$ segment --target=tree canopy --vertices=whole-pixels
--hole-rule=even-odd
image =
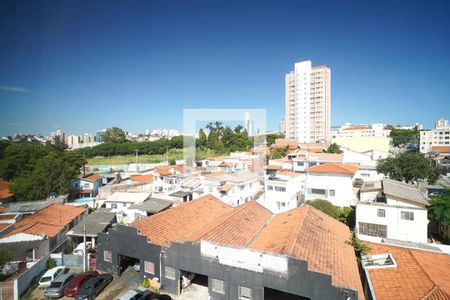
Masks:
[[[109,128],[102,134],[102,138],[105,143],[118,143],[125,142],[126,140],[126,136],[125,132],[121,129],[117,127],[111,127],[113,128]]]
[[[203,128],[199,131],[198,137],[196,140],[196,147],[199,149],[208,149],[213,150],[218,153],[224,153],[232,151],[247,151],[253,144],[253,139],[249,137],[247,131],[240,125],[238,125],[233,128],[229,126],[225,126],[220,122],[211,122],[205,126],[209,131],[207,136]]]
[[[392,129],[391,130],[390,136],[392,139],[394,146],[398,147],[397,146],[406,144],[410,142],[418,142],[419,140],[419,136],[420,132],[416,129],[412,130],[402,129],[398,129],[392,127],[392,126],[388,128]]]
[[[38,144],[30,143],[19,143],[15,144],[12,144],[6,147],[4,151],[3,158],[0,162],[0,177],[6,180],[11,180],[17,177],[22,176],[29,173],[33,171],[34,166],[38,160],[48,154],[49,150],[43,146]]]
[[[331,153],[342,154],[343,152],[338,144],[334,143],[333,143],[327,148],[326,153]]]
[[[330,202],[326,200],[322,199],[318,199],[314,200],[309,200],[304,203],[315,208],[336,219],[344,223],[348,224],[349,222],[349,218],[352,212],[352,209],[348,207],[341,208],[334,205]]]
[[[429,219],[437,221],[443,225],[446,226],[450,225],[450,189],[448,189],[436,196],[432,196],[429,201],[430,205],[428,208],[428,215]]]
[[[421,179],[427,180],[429,184],[433,184],[438,180],[441,175],[438,169],[430,163],[430,162],[422,153],[410,152],[403,152],[398,155],[379,160],[377,166],[377,172],[382,173],[397,181],[404,181],[408,183],[417,183]]]

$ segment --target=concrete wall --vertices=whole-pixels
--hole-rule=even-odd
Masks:
[[[341,174],[313,173],[309,173],[306,177],[306,184],[305,200],[323,199],[328,201],[337,206],[342,207],[348,207],[356,204],[357,197],[353,189],[353,176],[349,174]],[[308,191],[310,189],[323,189],[327,190],[326,195],[314,194]],[[334,196],[330,196],[330,190],[334,190]]]
[[[20,297],[26,290],[31,284],[31,283],[35,277],[40,276],[45,269],[46,271],[47,265],[47,261],[49,257],[48,255],[47,255],[40,260],[29,269],[25,272],[18,276],[14,282],[14,300],[19,300]]]

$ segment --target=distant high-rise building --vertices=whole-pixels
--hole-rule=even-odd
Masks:
[[[420,152],[426,153],[434,151],[438,151],[436,149],[450,149],[450,128],[449,123],[447,119],[440,119],[435,122],[435,129],[431,130],[423,131],[420,132]]]
[[[252,123],[251,119],[250,114],[249,112],[245,112],[244,117],[244,128],[247,132],[249,136],[253,136],[253,132]]]
[[[296,62],[293,69],[295,70],[285,75],[285,87],[286,91],[285,100],[285,122],[286,138],[290,138],[298,140],[298,142],[303,143],[328,142],[330,139],[330,79],[331,70],[325,66],[312,67],[311,61]]]
[[[279,126],[279,131],[281,134],[285,134],[286,130],[285,121],[283,117],[280,121]]]

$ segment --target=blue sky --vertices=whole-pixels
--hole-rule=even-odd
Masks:
[[[183,108],[267,108],[268,129],[277,130],[279,119],[284,115],[284,75],[293,68],[294,62],[309,59],[316,65],[328,65],[332,71],[332,124],[367,122],[406,123],[422,122],[428,128],[439,117],[450,117],[450,1],[444,1],[224,1],[56,1],[0,1],[0,135],[28,132],[47,134],[57,129],[77,133],[92,132],[115,125],[129,131],[140,132],[154,128],[182,128]]]

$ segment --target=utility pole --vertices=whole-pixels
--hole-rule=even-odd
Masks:
[[[86,225],[84,222],[83,227],[83,240],[84,244],[83,249],[84,247],[83,252],[83,272],[86,272]]]
[[[136,154],[136,165],[138,162],[138,154],[139,150],[137,149],[135,150]]]

